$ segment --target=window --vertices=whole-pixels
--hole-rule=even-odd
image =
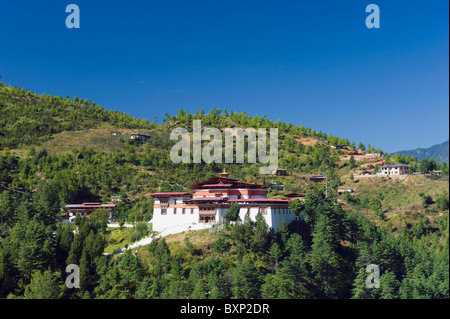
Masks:
[[[200,207],[199,212],[200,214],[215,215],[215,207]]]
[[[260,213],[264,215],[267,214],[267,207],[260,207],[259,210]]]
[[[185,212],[185,208],[182,208],[182,213],[184,216]]]
[[[161,215],[167,215],[167,213],[168,201],[166,200],[161,200],[160,203],[161,211]]]

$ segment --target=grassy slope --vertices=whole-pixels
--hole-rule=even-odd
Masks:
[[[410,175],[405,180],[401,180],[394,178],[390,179],[381,177],[367,178],[363,178],[353,181],[346,179],[343,187],[349,187],[353,188],[355,193],[360,193],[356,196],[362,201],[365,197],[371,198],[380,193],[383,195],[382,206],[386,216],[385,220],[381,221],[375,215],[371,209],[362,209],[361,212],[372,220],[374,220],[380,225],[386,226],[395,233],[399,233],[399,230],[405,227],[409,224],[413,226],[423,217],[427,217],[431,223],[430,227],[433,227],[437,221],[446,217],[449,212],[439,210],[436,203],[427,206],[423,206],[421,193],[432,197],[434,201],[444,193],[448,194],[449,188],[448,180],[444,178],[439,180],[435,180],[423,175]],[[351,205],[346,206],[351,210]]]
[[[348,168],[344,167],[339,170],[339,174],[343,183],[342,187],[352,187],[360,197],[366,196],[370,198],[381,192],[384,196],[383,208],[387,217],[385,223],[391,221],[390,226],[394,231],[400,229],[407,223],[414,225],[420,217],[426,216],[432,222],[441,217],[449,213],[437,211],[436,203],[426,208],[422,205],[422,199],[418,194],[423,193],[431,196],[435,199],[444,192],[448,190],[448,181],[437,181],[429,179],[424,176],[411,176],[402,181],[396,179],[376,178],[362,178],[352,182],[348,177],[349,173]],[[104,122],[99,127],[80,131],[66,131],[55,134],[52,138],[36,148],[36,151],[44,147],[49,153],[60,154],[69,152],[75,148],[87,147],[102,152],[112,152],[124,146],[120,139],[129,138],[129,135],[138,130],[118,128]],[[252,174],[248,166],[240,164],[233,167],[235,174],[231,173],[232,177],[241,178],[246,181],[255,183],[272,182],[285,184],[285,191],[270,190],[269,197],[280,195],[287,192],[305,192],[313,187],[313,184],[309,184],[302,178],[306,173],[295,172],[288,176],[256,175]],[[163,139],[168,139],[168,132],[159,129],[155,130],[139,130],[139,132]],[[371,219],[377,221],[375,214],[369,209],[363,209],[362,212]],[[13,149],[12,153],[24,156],[29,152],[25,149]],[[164,171],[153,172],[148,170],[148,174],[157,174],[159,179],[164,177]],[[148,191],[144,184],[138,196],[146,195]],[[118,131],[122,133],[120,137],[112,136],[111,131]],[[157,146],[151,148],[161,151]],[[341,161],[341,168],[345,161]],[[173,182],[166,180],[167,184]],[[348,209],[352,208],[347,204]],[[113,246],[117,248],[119,244]],[[303,154],[299,156],[307,156]],[[239,172],[239,176],[235,176]]]
[[[372,197],[381,192],[384,196],[383,205],[388,221],[392,222],[393,229],[399,228],[402,223],[417,221],[420,216],[426,216],[433,222],[436,218],[449,213],[437,211],[435,203],[425,208],[422,204],[419,192],[432,196],[434,200],[439,195],[448,190],[448,181],[434,181],[421,176],[411,176],[404,181],[377,178],[363,179],[353,182],[348,179],[348,170],[341,161],[341,168],[338,173],[343,181],[342,187],[348,186],[353,188],[363,196]],[[102,152],[111,152],[124,147],[121,139],[128,138],[131,133],[137,132],[152,135],[152,141],[149,146],[157,152],[165,151],[170,130],[178,126],[177,123],[169,123],[155,129],[132,129],[116,126],[106,121],[97,123],[93,127],[81,130],[64,130],[54,134],[47,140],[40,145],[35,147],[37,151],[44,148],[51,154],[62,154],[71,152],[75,148],[79,149],[86,147]],[[265,182],[274,182],[284,184],[287,192],[305,192],[313,186],[301,178],[306,173],[295,172],[288,176],[263,176],[255,173],[255,167],[261,165],[232,165],[231,177],[243,179],[248,182],[260,183]],[[47,99],[39,96],[27,96],[27,92],[21,91],[17,97],[23,100],[24,105],[31,105],[32,100]],[[138,172],[153,175],[159,179],[164,179],[165,172],[162,168],[153,172],[141,167]],[[307,137],[293,136],[294,139],[306,145],[320,142],[320,139]],[[66,103],[72,108],[77,108],[82,116],[87,118],[89,116],[86,109],[70,102],[59,101]],[[20,156],[27,156],[28,150],[25,146],[11,150],[11,152]],[[280,148],[280,155],[288,153],[300,157],[300,161],[307,160],[308,155],[288,152]],[[15,96],[4,97],[6,107],[14,105],[13,101]],[[148,193],[148,185],[141,185],[138,197]],[[365,209],[363,213],[374,220],[378,220],[370,209]],[[239,126],[229,118],[224,118],[228,127],[234,127]],[[51,112],[56,122],[66,122],[57,116],[62,112]],[[286,192],[281,191],[270,191],[270,197],[279,195]],[[122,133],[120,137],[112,136],[111,131],[118,131]],[[136,149],[137,153],[142,151],[142,147]],[[165,180],[169,185],[175,181]],[[163,143],[152,142],[157,139]],[[284,139],[284,134],[279,138]]]

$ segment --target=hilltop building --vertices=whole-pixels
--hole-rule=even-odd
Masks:
[[[239,216],[242,221],[248,212],[251,220],[256,220],[256,214],[261,213],[269,227],[277,229],[283,219],[286,225],[290,223],[295,219],[295,215],[290,211],[288,205],[294,198],[280,199],[271,199],[267,198],[267,193],[268,185],[263,185],[243,182],[236,179],[229,178],[225,170],[220,177],[214,177],[202,182],[199,182],[190,186],[193,192],[174,192],[154,193],[150,195],[155,199],[153,215],[153,230],[160,231],[170,227],[185,225],[187,230],[190,225],[201,224],[212,224],[224,222],[224,216],[232,203],[237,203],[240,207]],[[302,194],[298,194],[295,198],[301,198]]]
[[[390,165],[386,165],[382,166],[381,167],[380,171],[376,174],[380,175],[387,176],[395,176],[406,175],[410,174],[410,166],[405,164],[394,164]]]
[[[273,175],[280,176],[288,176],[288,173],[286,169],[274,169],[276,170],[272,170],[271,174]]]
[[[130,139],[135,140],[140,140],[144,142],[145,142],[150,139],[150,136],[148,135],[136,133],[132,133],[134,134],[131,134]]]

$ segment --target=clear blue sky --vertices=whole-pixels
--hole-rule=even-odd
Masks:
[[[382,148],[389,152],[419,147],[427,147],[447,140],[449,133],[449,4],[446,0],[410,1],[351,0],[341,1],[229,1],[147,1],[111,1],[63,0],[42,1],[3,1],[0,5],[0,73],[3,82],[42,93],[65,96],[87,98],[109,109],[119,110],[152,121],[156,115],[160,123],[165,113],[176,114],[180,107],[192,111],[219,107],[252,115],[265,115],[269,118],[306,126]],[[66,5],[76,3],[81,10],[81,29],[66,29]],[[367,29],[365,6],[371,3],[377,4],[381,12],[381,29]]]

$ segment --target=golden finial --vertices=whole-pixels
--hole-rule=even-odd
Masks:
[[[228,178],[229,174],[227,173],[225,167],[223,171],[220,175],[222,176],[220,177],[227,178]]]

